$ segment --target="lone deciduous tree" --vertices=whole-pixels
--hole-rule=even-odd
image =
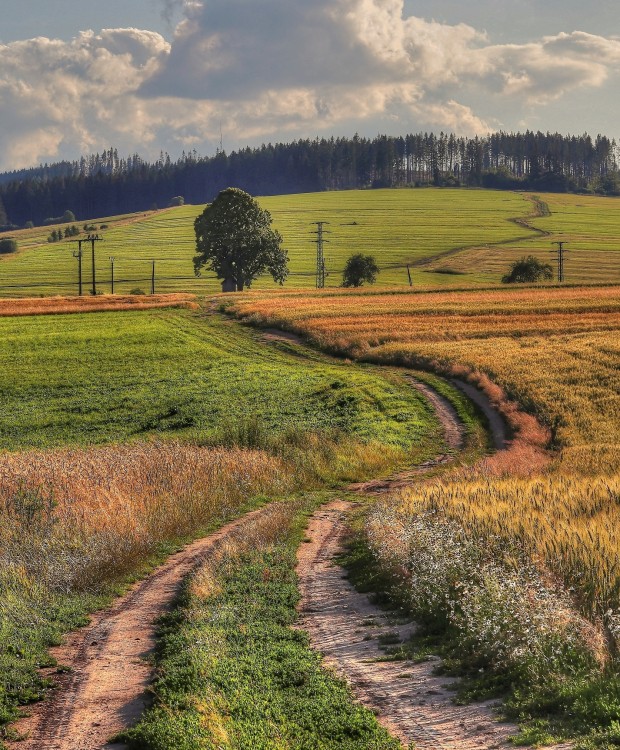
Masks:
[[[536,257],[531,255],[514,262],[511,267],[509,273],[502,277],[502,283],[534,283],[540,281],[553,279],[553,270],[550,264],[541,263]]]
[[[379,272],[379,269],[373,256],[360,254],[355,254],[350,256],[346,263],[343,275],[343,287],[360,287],[366,282],[370,284],[374,283]]]
[[[288,275],[288,257],[286,251],[281,248],[282,236],[271,228],[271,216],[268,211],[261,209],[259,205],[250,195],[239,189],[229,188],[222,191],[194,222],[197,252],[193,262],[196,275],[204,268],[215,272],[218,278],[234,282],[237,291],[241,291],[262,274],[269,273],[276,282],[283,283]]]

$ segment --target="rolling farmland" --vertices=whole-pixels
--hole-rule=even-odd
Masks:
[[[617,287],[587,289],[503,290],[483,292],[441,292],[428,294],[316,293],[309,295],[257,295],[234,305],[237,314],[261,325],[278,325],[305,335],[322,348],[361,360],[428,368],[446,374],[485,373],[510,396],[540,418],[559,452],[545,490],[531,490],[530,479],[511,479],[500,485],[486,479],[489,497],[497,496],[499,502],[488,502],[475,479],[471,491],[471,505],[462,483],[446,490],[443,503],[468,524],[511,529],[574,586],[588,585],[581,602],[590,615],[620,606],[620,542],[615,533],[620,524],[614,493],[620,467],[620,300]],[[541,495],[549,523],[531,522],[532,507],[525,501],[530,493]],[[601,486],[583,481],[582,476],[602,478]],[[512,473],[520,468],[515,456]]]
[[[415,287],[456,286],[496,283],[513,260],[531,252],[551,262],[551,242],[559,238],[569,241],[567,275],[570,282],[620,281],[620,216],[617,199],[582,196],[540,196],[551,208],[551,215],[526,220],[540,232],[511,220],[537,213],[536,204],[528,194],[480,190],[439,189],[335,192],[261,198],[259,203],[273,214],[274,226],[282,233],[290,258],[290,275],[286,287],[309,288],[314,287],[315,253],[312,222],[329,221],[326,250],[327,286],[339,286],[346,257],[355,252],[374,253],[383,269],[378,281],[382,285],[407,285],[406,265],[411,263]],[[144,214],[95,220],[95,225],[105,241],[96,246],[96,273],[99,291],[110,292],[112,256],[115,264],[115,292],[128,293],[135,288],[150,292],[152,261],[156,259],[156,292],[217,292],[218,281],[207,274],[201,279],[194,279],[192,261],[194,250],[193,221],[204,206],[186,206]],[[12,233],[21,245],[19,254],[0,258],[0,295],[7,296],[74,293],[77,289],[77,261],[71,256],[76,242],[47,243],[50,227]],[[84,292],[89,293],[92,273],[90,245],[84,246]],[[255,288],[275,288],[268,279],[257,283]]]
[[[434,269],[449,268],[471,274],[482,274],[489,277],[500,277],[510,262],[530,254],[554,264],[555,253],[550,243],[561,240],[567,242],[566,279],[569,283],[592,282],[599,283],[620,282],[620,215],[618,199],[595,196],[584,196],[553,194],[546,194],[541,197],[549,208],[550,215],[531,219],[528,223],[540,230],[541,234],[518,242],[509,242],[497,247],[478,247],[461,252],[432,265]]]

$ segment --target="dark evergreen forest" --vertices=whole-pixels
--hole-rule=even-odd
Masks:
[[[79,220],[166,207],[174,196],[183,196],[188,203],[210,202],[220,190],[230,186],[239,187],[257,196],[315,191],[436,185],[509,189],[528,189],[553,192],[591,192],[620,195],[617,144],[606,137],[572,136],[529,132],[523,133],[495,133],[483,138],[464,138],[449,134],[420,134],[401,137],[380,136],[370,139],[361,137],[302,140],[286,144],[272,144],[204,157],[192,151],[174,162],[164,153],[152,164],[135,155],[122,159],[113,148],[75,162],[62,162],[19,171],[0,174],[0,222],[22,226],[30,220],[38,225],[71,209]]]

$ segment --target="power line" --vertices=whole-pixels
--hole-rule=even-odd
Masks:
[[[558,246],[557,256],[558,268],[558,282],[562,283],[565,280],[564,275],[564,256],[566,251],[564,247],[566,243],[565,241],[558,241],[551,244]]]
[[[316,274],[316,288],[321,289],[325,287],[325,282],[326,274],[324,252],[324,244],[329,241],[324,239],[324,234],[329,233],[324,230],[325,225],[329,224],[329,222],[322,221],[312,223],[317,226],[317,231],[312,233],[317,235],[317,241],[316,239],[317,249]]]

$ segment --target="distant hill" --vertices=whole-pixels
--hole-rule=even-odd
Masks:
[[[301,140],[286,144],[270,144],[203,158],[194,151],[173,162],[164,152],[155,162],[148,163],[136,154],[122,159],[115,148],[74,162],[64,162],[0,174],[0,218],[6,212],[5,222],[21,226],[30,221],[37,225],[70,209],[80,219],[167,207],[174,196],[183,196],[188,203],[209,203],[222,188],[236,185],[255,195],[273,195],[336,190],[433,185],[538,190],[552,192],[597,192],[608,195],[620,194],[619,154],[616,142],[605,137],[569,136],[529,132],[523,133],[496,133],[483,138],[464,138],[449,134],[413,134],[402,137],[380,136],[370,140],[362,137]]]

